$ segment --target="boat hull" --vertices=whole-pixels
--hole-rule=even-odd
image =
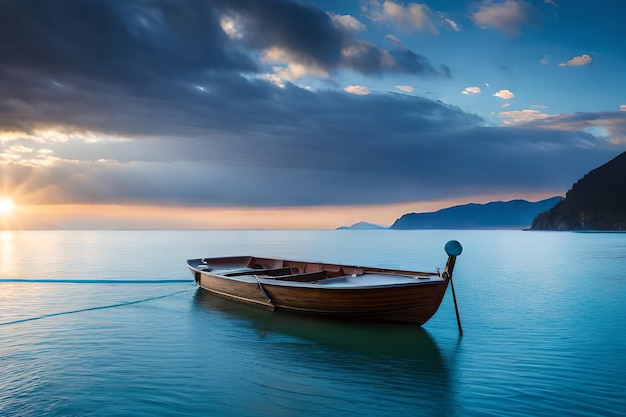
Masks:
[[[312,288],[289,288],[273,285],[264,285],[265,290],[277,308],[294,312],[332,316],[350,319],[412,323],[422,325],[435,314],[441,302],[447,287],[447,280],[440,283],[373,288],[338,289]]]
[[[275,306],[270,301],[263,293],[258,283],[254,283],[236,280],[227,279],[221,276],[197,271],[194,274],[196,281],[201,288],[217,295],[235,300],[243,303],[270,310],[274,310]]]
[[[268,270],[257,269],[240,272],[233,272],[249,266],[255,262],[252,257],[215,258],[208,263],[204,260],[189,260],[188,265],[200,287],[214,294],[261,308],[358,320],[424,324],[435,314],[441,303],[449,282],[445,274],[404,271],[325,264],[309,264],[275,260],[263,260],[261,267],[281,268],[286,265],[303,273],[284,276],[268,276]],[[304,272],[314,268],[318,272]],[[309,278],[313,276],[320,279]]]

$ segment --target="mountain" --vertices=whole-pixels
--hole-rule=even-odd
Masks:
[[[379,225],[366,222],[359,222],[349,226],[341,226],[336,229],[339,230],[376,230],[387,229],[387,227]]]
[[[573,185],[566,195],[565,199],[548,211],[540,214],[533,221],[531,230],[626,230],[626,151],[609,162],[591,171]]]
[[[473,203],[451,207],[434,212],[405,214],[395,221],[389,229],[513,229],[528,228],[532,223],[534,218],[540,213],[548,210],[563,199],[562,197],[552,197],[552,198],[536,202],[530,202],[523,200],[514,200],[506,202],[499,201],[482,204]]]

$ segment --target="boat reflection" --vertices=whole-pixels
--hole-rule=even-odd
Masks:
[[[259,375],[251,371],[247,377],[266,400],[280,405],[280,409],[316,410],[315,415],[343,415],[346,407],[363,406],[364,415],[389,415],[389,410],[404,414],[431,415],[450,415],[454,409],[455,391],[445,357],[427,331],[417,326],[398,324],[344,321],[277,311],[271,312],[217,297],[199,288],[194,297],[195,310],[193,325],[199,336],[211,338],[203,357],[229,361],[233,350],[237,351],[237,358],[249,358],[249,366],[255,369],[259,366],[264,370]]]
[[[217,297],[199,288],[195,295],[195,305],[207,311],[215,312],[243,322],[243,326],[252,326],[261,338],[274,334],[284,335],[314,344],[318,346],[362,355],[384,357],[391,359],[411,359],[430,364],[435,368],[445,369],[445,362],[440,350],[428,332],[421,327],[403,324],[376,323],[342,320],[277,311],[270,312]]]

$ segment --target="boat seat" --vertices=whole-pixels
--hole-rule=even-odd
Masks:
[[[265,275],[273,277],[280,276],[288,275],[293,273],[290,267],[283,267],[279,268],[258,269],[250,268],[245,269],[224,274],[224,276],[232,277],[236,276],[249,275]]]
[[[308,282],[311,282],[327,278],[325,271],[316,271],[314,272],[309,272],[297,274],[293,274],[273,277],[271,279],[285,281]]]
[[[305,267],[305,268],[304,272],[308,273],[309,272],[318,272],[323,271],[323,269],[321,265],[317,263],[307,263]]]

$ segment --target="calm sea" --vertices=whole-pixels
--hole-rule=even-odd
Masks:
[[[624,416],[626,410],[626,234],[563,233],[508,231],[50,231],[42,232],[0,232],[0,416],[8,416],[555,416]],[[444,244],[451,238],[461,241],[465,250],[456,263],[455,284],[464,334],[459,338],[450,289],[438,313],[423,327],[339,322],[265,311],[209,296],[195,287],[184,261],[191,257],[249,254],[414,269],[432,269],[445,264]]]

